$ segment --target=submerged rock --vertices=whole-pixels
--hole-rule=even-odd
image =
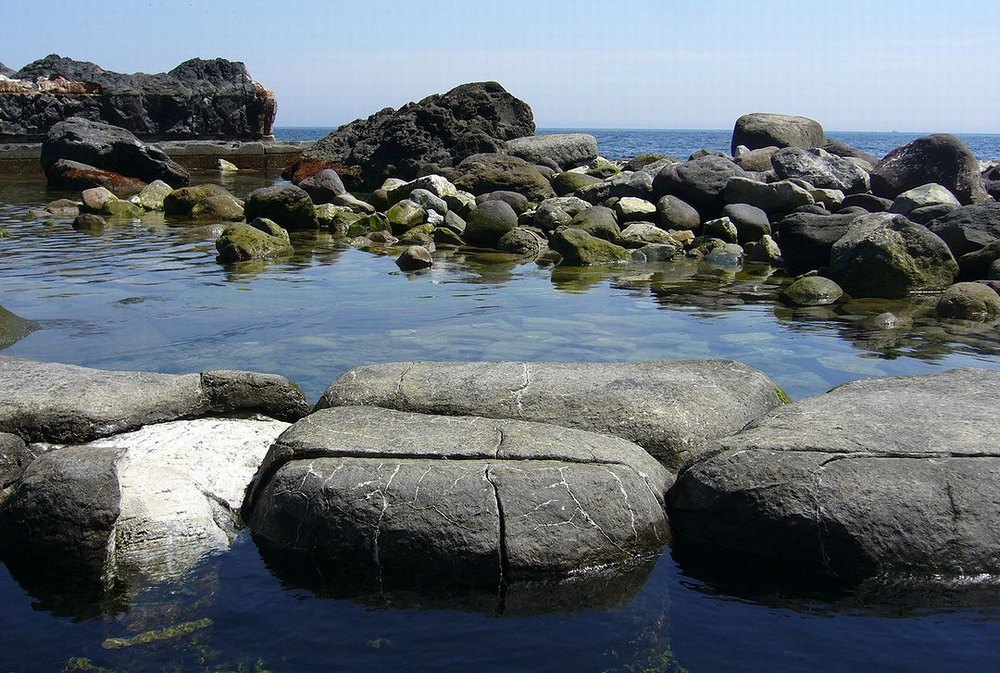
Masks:
[[[670,467],[680,467],[706,440],[734,433],[781,403],[775,384],[763,373],[730,360],[705,361],[659,361],[622,364],[491,362],[411,362],[368,366],[350,370],[327,388],[317,406],[370,405],[406,411],[528,420],[611,434],[638,444]]]
[[[414,414],[371,407],[341,407],[319,410],[285,432],[272,447],[248,491],[242,512],[258,543],[287,551],[328,567],[356,569],[359,579],[373,576],[392,585],[419,585],[420,581],[459,582],[491,586],[528,577],[574,573],[610,565],[629,565],[657,553],[669,536],[661,499],[674,477],[636,445],[614,437],[524,421]]]
[[[1000,428],[995,402],[1000,392],[1000,372],[966,369],[932,375],[857,381],[777,410],[745,431],[721,441],[715,450],[683,471],[668,497],[676,550],[727,573],[775,571],[789,577],[818,572],[848,583],[869,577],[918,575],[929,581],[948,575],[971,578],[1000,572],[999,504],[995,495],[1000,472],[1000,455],[993,440]]]

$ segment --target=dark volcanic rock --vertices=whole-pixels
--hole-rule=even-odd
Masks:
[[[528,105],[510,94],[497,82],[479,82],[461,85],[444,94],[435,94],[415,103],[410,103],[397,110],[386,108],[364,119],[349,123],[316,143],[304,153],[303,161],[348,167],[340,176],[346,179],[353,173],[360,184],[349,187],[378,187],[388,176],[410,180],[418,176],[422,168],[432,166],[451,167],[473,154],[503,152],[507,140],[533,134],[535,129],[532,112]]]
[[[296,230],[317,229],[319,225],[313,202],[304,190],[294,185],[283,184],[256,189],[248,195],[244,205],[245,216],[248,221],[259,217],[272,219],[287,230]]]
[[[772,146],[810,148],[823,146],[826,142],[822,126],[816,121],[804,117],[766,113],[752,113],[740,117],[735,124],[731,145],[731,153],[735,155],[737,146],[743,145],[752,150]]]
[[[243,64],[222,59],[186,61],[168,73],[126,75],[104,70],[95,64],[51,55],[28,65],[10,76],[16,81],[0,91],[0,137],[24,140],[40,140],[56,122],[74,115],[119,126],[146,140],[169,139],[258,139],[271,134],[276,108],[274,94],[252,79]]]
[[[893,150],[879,162],[871,173],[871,188],[876,195],[893,199],[905,191],[930,183],[936,183],[945,187],[955,195],[963,205],[985,201],[988,195],[983,187],[978,161],[962,140],[951,134],[932,134],[913,141]]]
[[[167,156],[160,148],[142,143],[126,129],[73,116],[52,126],[42,143],[41,164],[50,182],[64,172],[54,170],[58,160],[68,160],[143,181],[147,183],[159,179],[174,187],[181,187],[188,184],[190,176],[186,170]]]
[[[46,170],[46,176],[49,186],[54,189],[76,191],[81,191],[95,187],[104,187],[120,198],[138,193],[146,186],[146,182],[137,178],[127,177],[116,172],[97,168],[83,163],[66,159],[59,159]]]

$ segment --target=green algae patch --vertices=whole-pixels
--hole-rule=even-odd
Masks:
[[[174,639],[212,626],[214,622],[209,617],[198,620],[180,623],[163,629],[147,631],[128,638],[107,638],[102,643],[103,649],[122,649],[138,645],[142,645]]]

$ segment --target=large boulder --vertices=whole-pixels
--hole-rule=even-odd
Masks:
[[[283,184],[260,188],[249,193],[244,204],[245,217],[249,221],[259,217],[273,220],[285,229],[292,230],[302,230],[317,229],[319,225],[313,202],[306,191],[295,185]]]
[[[811,213],[794,213],[782,219],[776,226],[785,263],[794,270],[808,270],[826,267],[829,263],[832,246],[845,235],[851,223],[858,216],[853,214],[841,215],[823,215]]]
[[[207,183],[198,185],[176,189],[163,197],[162,208],[167,215],[190,217],[216,217],[223,206],[236,219],[242,219],[244,214],[243,203],[224,188],[215,184]]]
[[[309,406],[301,391],[284,377],[250,372],[218,371],[179,375],[142,372],[109,371],[0,356],[0,432],[14,433],[31,442],[79,443],[139,428],[148,424],[213,415],[262,414],[282,420],[293,421],[307,414]]]
[[[10,75],[12,80],[0,100],[0,137],[39,142],[56,122],[74,116],[122,127],[144,140],[225,139],[259,139],[271,135],[276,109],[274,94],[252,78],[243,64],[222,59],[190,59],[167,73],[150,75],[142,73],[128,75],[106,70],[92,63],[49,55]]]
[[[463,235],[466,241],[473,245],[490,248],[496,248],[497,244],[502,237],[518,225],[518,216],[510,205],[504,201],[493,200],[484,202],[473,209],[467,220]]]
[[[359,581],[375,576],[390,585],[464,581],[487,586],[552,574],[565,575],[609,565],[629,565],[659,552],[669,535],[661,499],[673,476],[636,445],[614,437],[524,421],[415,414],[368,407],[341,407],[318,411],[286,431],[272,447],[247,493],[242,513],[260,545],[280,549],[319,565],[353,569]]]
[[[774,146],[779,148],[788,147],[810,148],[821,147],[825,144],[824,130],[819,123],[806,117],[766,113],[752,113],[740,117],[735,124],[731,144],[731,154],[736,155],[737,146],[744,146],[751,150]]]
[[[316,408],[349,405],[372,405],[404,411],[528,420],[614,435],[638,444],[669,466],[678,467],[703,445],[706,440],[732,434],[780,404],[777,386],[763,373],[733,361],[714,360],[710,361],[657,361],[622,364],[582,363],[470,362],[407,362],[360,367],[347,372],[326,389]]]
[[[549,241],[549,247],[561,255],[561,266],[582,266],[626,263],[631,260],[631,253],[623,247],[578,228],[568,226],[559,229],[552,235]]]
[[[0,508],[0,550],[7,562],[29,564],[50,576],[73,577],[72,584],[89,583],[107,591],[154,581],[179,580],[207,555],[227,549],[239,526],[238,513],[245,487],[274,440],[289,423],[263,419],[204,418],[158,424],[81,446],[51,447],[28,466]]]
[[[771,157],[771,163],[777,176],[782,179],[798,178],[804,180],[817,188],[840,190],[846,194],[867,192],[870,186],[868,174],[854,163],[848,159],[837,156],[818,148],[806,150],[799,147],[788,147],[776,151]]]
[[[676,549],[686,556],[740,576],[756,570],[792,577],[815,571],[848,582],[873,576],[947,576],[988,578],[1000,572],[1000,503],[996,496],[1000,475],[1000,454],[995,441],[1000,425],[995,403],[1000,393],[1000,372],[968,369],[923,376],[858,381],[780,409],[743,432],[721,441],[714,451],[682,472],[668,499]]]
[[[344,167],[340,177],[356,182],[349,187],[377,188],[386,178],[397,177],[412,181],[422,169],[433,167],[452,167],[473,154],[504,152],[506,140],[534,134],[533,113],[528,105],[510,94],[497,82],[478,82],[461,85],[444,94],[435,94],[415,103],[410,103],[397,110],[386,108],[362,120],[357,120],[341,127],[309,148],[303,155],[303,161]]]
[[[933,220],[927,225],[928,229],[941,238],[948,246],[957,259],[965,255],[979,250],[994,243],[1000,242],[1000,202],[988,202],[981,204],[961,207]]]
[[[885,214],[861,215],[852,222],[846,234],[832,246],[829,270],[831,276],[848,293],[856,297],[874,297],[895,298],[904,297],[914,291],[943,290],[953,283],[958,273],[958,265],[945,243],[925,227],[914,223],[902,216]]]
[[[871,188],[876,195],[891,199],[908,190],[930,183],[936,183],[946,187],[964,205],[979,203],[989,198],[983,186],[978,161],[962,140],[951,134],[933,134],[915,140],[893,150],[876,165],[871,173]]]
[[[344,195],[347,191],[343,182],[335,170],[331,168],[327,168],[320,171],[300,182],[298,186],[304,190],[310,197],[314,204],[332,203],[339,196]]]
[[[659,199],[668,194],[674,196],[697,209],[703,219],[709,219],[716,216],[724,205],[722,193],[732,177],[747,177],[747,173],[729,159],[715,155],[706,155],[696,159],[666,166],[654,177],[653,192]]]
[[[482,194],[498,191],[512,191],[522,194],[535,203],[555,196],[552,186],[538,168],[520,158],[496,153],[484,153],[470,156],[461,161],[450,174],[452,181],[457,188],[476,194]]]
[[[68,160],[149,183],[159,179],[177,188],[188,184],[190,175],[184,168],[171,159],[158,147],[145,144],[126,129],[78,117],[70,118],[52,125],[42,144],[41,161],[43,170],[54,179],[57,174],[53,172],[54,165],[60,160]]]
[[[99,169],[89,165],[66,159],[58,159],[45,172],[48,185],[53,189],[71,191],[81,191],[95,187],[103,187],[120,197],[125,197],[140,193],[147,186],[146,182],[137,178],[125,176],[113,171]]]
[[[215,243],[218,254],[217,260],[224,263],[231,263],[267,259],[289,255],[293,252],[288,233],[273,221],[266,218],[257,218],[249,223],[237,223],[224,229]]]
[[[946,318],[967,320],[994,321],[1000,319],[1000,297],[994,289],[984,284],[973,282],[961,282],[951,286],[942,293],[935,307],[937,315]]]
[[[542,163],[547,161],[555,164],[563,170],[591,164],[598,156],[598,147],[596,138],[590,134],[573,133],[569,134],[554,134],[522,137],[510,140],[505,144],[506,152],[534,164]]]
[[[739,176],[733,176],[726,184],[723,194],[723,200],[728,204],[743,203],[757,207],[776,218],[782,217],[800,207],[813,204],[814,200],[811,192],[790,179],[767,183]]]

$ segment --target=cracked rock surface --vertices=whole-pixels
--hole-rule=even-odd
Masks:
[[[934,375],[858,381],[780,409],[746,431],[718,443],[717,450],[683,471],[668,496],[668,507],[677,550],[702,560],[723,558],[731,569],[747,566],[822,573],[849,582],[872,578],[983,578],[1000,572],[1000,450],[995,442],[1000,430],[1000,372],[963,368]]]
[[[618,438],[539,423],[512,420],[415,414],[373,407],[344,406],[320,410],[294,424],[276,440],[247,491],[242,513],[259,543],[321,564],[354,569],[360,575],[391,584],[412,583],[417,577],[463,580],[496,587],[515,579],[545,575],[563,575],[609,565],[638,563],[659,552],[669,536],[662,499],[674,476],[638,446]]]
[[[613,435],[640,445],[671,469],[677,469],[708,440],[734,434],[781,403],[774,382],[763,373],[734,361],[712,360],[704,361],[660,361],[620,364],[539,362],[407,362],[365,366],[350,370],[327,388],[316,408],[346,405],[372,405],[404,411],[460,416],[466,415],[534,421]]]
[[[28,442],[78,443],[140,428],[146,424],[213,415],[226,416],[258,414],[293,422],[310,410],[303,393],[284,377],[253,372],[221,371],[179,375],[142,372],[109,371],[0,356],[0,431],[18,435]]]

